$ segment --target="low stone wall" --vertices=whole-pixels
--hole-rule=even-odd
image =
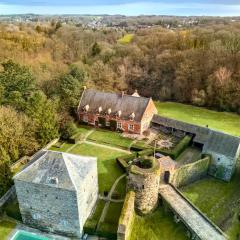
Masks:
[[[117,235],[117,240],[128,240],[130,237],[132,229],[133,223],[134,225],[135,209],[134,205],[135,199],[135,194],[133,191],[129,191],[126,196],[122,210],[119,220]]]
[[[210,162],[210,157],[208,156],[196,162],[189,164],[183,166],[175,170],[171,177],[170,182],[173,186],[178,187],[180,187],[185,186],[194,182],[207,176],[208,171]]]

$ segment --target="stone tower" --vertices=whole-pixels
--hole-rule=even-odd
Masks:
[[[136,211],[140,214],[144,215],[150,213],[157,207],[158,203],[158,194],[160,175],[160,169],[159,162],[153,158],[149,158],[147,159],[142,159],[146,162],[145,163],[148,161],[147,167],[141,164],[136,163],[136,165],[132,165],[129,170],[127,188],[132,190],[136,193],[135,202]],[[141,161],[143,160],[138,160]]]

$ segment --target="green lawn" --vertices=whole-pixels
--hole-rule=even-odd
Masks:
[[[239,186],[240,182],[240,170],[238,169],[231,182],[227,183],[213,178],[209,178],[201,180],[195,183],[181,189],[184,195],[188,198],[204,213],[214,222],[221,228],[229,235],[231,240],[237,239],[237,234],[240,234],[240,223],[237,218],[237,216],[240,212],[240,206],[239,202],[240,196]]]
[[[1,238],[0,239],[3,240],[7,240],[8,238],[8,237],[15,227],[16,225],[16,223],[4,220],[0,220],[0,234]]]
[[[130,145],[133,141],[132,139],[122,137],[120,133],[111,131],[109,130],[98,129],[92,133],[88,136],[87,140],[94,141],[95,141],[102,144],[106,144],[119,147],[128,149]]]
[[[133,40],[134,34],[128,34],[124,35],[120,40],[119,38],[118,43],[124,44],[128,44],[129,43]]]
[[[194,107],[194,106],[177,103],[169,102],[155,102],[159,114],[163,116],[175,119],[194,124],[202,126],[208,125],[210,128],[225,132],[233,135],[240,136],[240,115],[224,112],[218,112],[206,109],[207,108]]]
[[[187,232],[185,228],[182,224],[177,224],[174,222],[173,217],[171,213],[166,213],[163,209],[162,207],[157,209],[154,213],[148,216],[144,217],[136,216],[132,231],[130,240],[140,240],[144,239],[155,240],[184,240],[188,239],[186,235]]]
[[[86,156],[94,156],[98,158],[98,172],[99,190],[102,194],[104,190],[105,191],[109,191],[116,179],[124,173],[123,171],[116,162],[116,157],[123,155],[123,153],[118,151],[113,150],[106,148],[96,146],[84,143],[82,144],[77,145],[72,149],[71,153]]]

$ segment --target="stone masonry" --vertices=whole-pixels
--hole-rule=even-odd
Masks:
[[[134,190],[136,194],[135,199],[135,204],[136,210],[139,214],[143,214],[143,215],[147,214],[151,212],[157,207],[158,203],[158,194],[160,175],[160,168],[159,163],[160,162],[156,161],[156,164],[153,168],[149,169],[142,169],[134,165],[133,168],[131,168],[129,172],[128,179],[127,188],[130,189]]]

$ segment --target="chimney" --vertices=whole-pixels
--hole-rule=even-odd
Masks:
[[[124,94],[125,94],[123,90],[121,93],[121,97],[123,98]]]

